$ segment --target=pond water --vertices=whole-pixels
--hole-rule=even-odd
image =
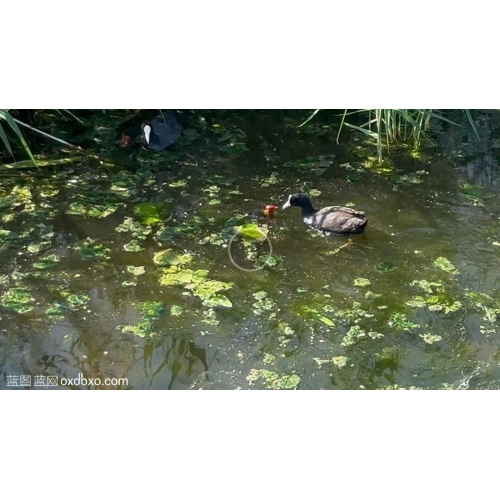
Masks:
[[[0,388],[19,388],[20,376],[31,376],[25,388],[47,390],[41,379],[49,377],[94,379],[94,385],[73,385],[72,389],[106,389],[104,379],[125,378],[119,389],[378,389],[411,388],[434,389],[500,388],[498,261],[500,250],[499,214],[494,182],[481,168],[454,164],[438,154],[413,157],[403,148],[390,155],[396,170],[372,168],[373,146],[352,135],[337,146],[336,132],[320,121],[297,130],[303,115],[261,111],[228,113],[203,111],[183,114],[185,130],[172,152],[152,153],[142,151],[133,159],[114,145],[113,114],[108,112],[90,133],[97,156],[29,173],[2,174],[0,190]],[[350,237],[324,236],[306,228],[298,209],[278,210],[274,219],[259,224],[273,246],[270,259],[267,242],[245,246],[237,237],[230,246],[233,260],[251,273],[233,264],[227,249],[236,227],[250,222],[243,214],[272,202],[281,207],[291,192],[310,192],[314,206],[345,205],[365,211],[370,221],[365,234]],[[500,179],[493,162],[493,179]]]

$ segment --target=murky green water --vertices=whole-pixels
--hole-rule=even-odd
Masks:
[[[500,384],[498,313],[500,309],[498,256],[500,252],[499,216],[492,178],[500,178],[496,170],[485,178],[484,170],[453,165],[439,156],[413,160],[405,153],[393,157],[399,175],[381,175],[362,168],[366,149],[355,155],[360,139],[352,138],[340,147],[335,144],[335,131],[315,129],[297,131],[295,116],[256,112],[237,115],[210,113],[189,116],[189,123],[174,153],[151,154],[141,152],[136,162],[110,147],[112,133],[105,125],[95,133],[102,139],[101,159],[55,168],[40,175],[3,176],[0,185],[0,259],[0,388],[12,386],[13,376],[30,375],[32,389],[36,377],[128,378],[128,389],[217,389],[280,388],[316,389],[453,388],[498,388]],[[248,222],[243,213],[271,202],[281,206],[290,193],[310,190],[315,207],[346,204],[365,211],[370,220],[366,234],[350,238],[318,236],[303,224],[298,208],[280,212],[267,224],[274,257],[260,272],[243,272],[230,261],[227,248],[233,226]],[[237,263],[254,268],[238,240],[232,247]],[[162,261],[157,252],[171,248]],[[480,184],[482,188],[461,188],[465,184]],[[259,246],[265,258],[268,246]]]

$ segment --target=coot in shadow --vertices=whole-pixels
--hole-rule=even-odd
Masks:
[[[180,136],[182,131],[179,114],[176,110],[169,110],[167,111],[162,111],[160,115],[153,119],[149,120],[142,120],[142,123],[138,123],[135,119],[128,121],[126,125],[127,129],[123,132],[120,139],[120,143],[124,148],[133,145],[137,146],[141,144],[144,149],[151,151],[158,151],[163,150],[175,143]]]
[[[302,208],[302,217],[305,223],[311,227],[318,230],[330,233],[345,234],[359,234],[363,233],[367,225],[368,220],[365,216],[364,212],[357,211],[350,208],[339,206],[331,206],[318,210],[313,208],[310,198],[302,194],[292,194],[283,206],[283,210],[294,205]]]
[[[146,149],[153,151],[159,151],[165,149],[174,143],[180,137],[182,130],[178,112],[175,110],[169,110],[171,111],[161,113],[163,114],[151,121],[143,123],[142,128],[142,135],[144,143]]]

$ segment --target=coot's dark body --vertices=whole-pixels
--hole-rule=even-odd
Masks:
[[[158,151],[166,149],[175,143],[182,133],[182,127],[179,114],[176,110],[164,110],[159,116],[152,118],[145,118],[145,112],[142,112],[121,126],[120,141],[123,147],[136,146],[141,146],[145,149],[151,151]]]
[[[159,151],[165,149],[173,144],[181,136],[182,128],[178,112],[172,109],[171,111],[165,112],[160,116],[142,125],[142,132],[145,148],[154,151]]]
[[[302,211],[302,217],[305,223],[311,227],[318,230],[330,233],[343,234],[360,234],[364,232],[368,222],[364,212],[354,210],[348,207],[336,206],[331,206],[318,210],[314,209],[310,200],[307,196],[300,194],[292,194],[284,205],[283,209],[293,206],[301,207]]]

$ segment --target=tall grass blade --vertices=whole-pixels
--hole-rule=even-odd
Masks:
[[[14,158],[13,152],[11,148],[10,143],[0,122],[0,137],[2,140],[6,148],[12,157]]]
[[[467,118],[478,139],[480,138],[474,123],[470,110],[466,109],[465,109],[461,111],[463,111]]]
[[[75,149],[82,150],[82,148],[78,146],[73,145],[61,139],[44,132],[16,119],[12,119],[16,122],[24,127],[36,132],[41,135],[51,139],[65,145]]]
[[[316,116],[316,115],[320,110],[321,109],[317,109],[302,123],[297,127],[300,128],[306,124]]]
[[[24,138],[24,137],[15,120],[10,114],[7,110],[0,109],[0,120],[5,120],[16,134],[24,148],[36,166],[36,161],[27,143]]]

